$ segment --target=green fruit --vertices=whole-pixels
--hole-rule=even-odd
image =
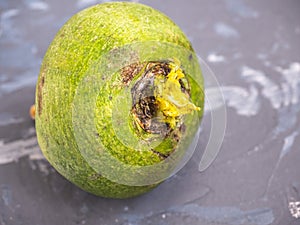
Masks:
[[[99,196],[115,198],[127,198],[147,192],[178,170],[187,159],[186,153],[197,132],[202,117],[204,100],[203,82],[197,58],[188,40],[180,29],[171,20],[161,13],[145,5],[125,2],[97,4],[76,14],[62,27],[49,47],[43,61],[36,89],[36,129],[39,144],[44,155],[57,171],[69,180],[84,190]]]

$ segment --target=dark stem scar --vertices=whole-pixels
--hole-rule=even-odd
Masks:
[[[162,122],[159,117],[159,108],[157,104],[156,98],[154,96],[154,81],[155,77],[160,75],[166,77],[167,77],[171,70],[169,61],[158,61],[154,62],[149,62],[145,65],[141,76],[134,85],[131,90],[132,98],[133,102],[131,113],[134,116],[135,120],[143,130],[147,132],[147,133],[160,134],[165,136],[170,134],[173,130],[167,122]],[[181,87],[181,91],[189,97],[190,95],[190,91],[188,87],[188,83],[180,79],[179,82]],[[135,68],[136,66],[135,64],[130,68]]]
[[[44,74],[45,75],[44,71],[42,71],[41,76],[38,83],[38,91],[37,89],[38,104],[37,111],[39,116],[41,115],[43,107],[42,105],[43,101],[43,92],[42,94],[44,84],[45,82],[45,78]]]
[[[143,68],[145,64],[143,63],[136,62],[136,63],[131,64],[122,68],[121,73],[122,80],[123,84],[128,85],[134,77],[138,75],[141,71]]]
[[[131,107],[132,124],[138,134],[144,135],[145,133],[158,135],[164,139],[169,138],[171,142],[167,144],[170,145],[170,151],[166,153],[164,151],[163,153],[156,149],[151,149],[151,152],[156,155],[162,160],[164,160],[170,157],[171,153],[175,151],[175,147],[179,142],[185,132],[186,128],[182,121],[182,117],[178,116],[175,127],[171,126],[168,121],[163,119],[166,116],[161,112],[155,96],[155,78],[159,76],[162,80],[167,78],[171,71],[171,65],[172,61],[149,61],[140,68],[138,64],[130,65],[122,69],[123,75],[122,77],[125,84],[130,83],[134,76],[138,76],[138,78],[131,87],[132,109]],[[189,81],[185,78],[179,80],[181,92],[190,97]],[[125,80],[124,78],[129,78]]]

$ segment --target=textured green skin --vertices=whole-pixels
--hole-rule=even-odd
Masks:
[[[125,198],[139,195],[153,189],[157,184],[142,186],[129,186],[115,183],[100,175],[87,163],[80,153],[74,137],[72,125],[72,104],[77,85],[83,77],[90,64],[95,62],[99,57],[114,48],[135,42],[146,41],[160,41],[173,43],[193,51],[190,43],[181,30],[167,17],[154,9],[140,4],[132,3],[120,3],[115,2],[97,5],[82,11],[72,17],[57,34],[46,54],[39,74],[36,93],[36,126],[38,141],[44,155],[57,171],[73,183],[85,190],[99,196],[115,198]],[[155,163],[161,160],[158,155],[151,152],[146,152],[142,154],[137,154],[131,149],[131,154],[127,154],[129,149],[115,148],[119,158],[125,162],[143,165]],[[101,120],[105,120],[100,113],[103,108],[102,100],[108,95],[102,94],[97,103],[97,111],[99,119],[97,123],[101,125]],[[202,93],[199,100],[194,100],[195,104],[203,108],[204,97]],[[105,139],[108,145],[119,145],[112,139]],[[192,98],[196,99],[197,94],[199,98],[199,92],[193,93],[193,85],[191,91]],[[98,130],[100,137],[106,135],[101,135],[101,130]],[[201,111],[199,118],[203,115]],[[112,89],[111,93],[116,92]]]

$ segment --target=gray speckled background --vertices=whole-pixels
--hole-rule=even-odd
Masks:
[[[137,225],[153,224],[158,225],[267,225],[271,224],[286,225],[300,225],[300,38],[300,0],[236,0],[140,1],[165,13],[175,21],[189,37],[198,55],[206,61],[214,72],[221,86],[226,103],[227,113],[227,128],[220,153],[211,166],[203,172],[198,171],[201,153],[209,138],[210,114],[215,108],[207,108],[198,145],[198,150],[193,157],[181,171],[148,194],[133,199],[121,200],[103,199],[81,191],[62,177],[43,159],[36,142],[34,124],[28,116],[28,110],[34,99],[35,84],[43,56],[54,35],[67,19],[81,9],[101,1],[87,0],[54,0],[50,1],[30,0],[0,0],[0,225],[52,225],[56,224]],[[214,89],[207,87],[207,95],[213,99]]]

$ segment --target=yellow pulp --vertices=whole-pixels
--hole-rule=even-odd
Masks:
[[[155,94],[156,100],[160,110],[165,117],[165,122],[169,123],[172,129],[176,126],[176,122],[179,116],[190,113],[194,111],[199,111],[200,107],[195,106],[192,102],[190,102],[189,98],[186,94],[182,92],[180,83],[179,82],[180,79],[185,77],[185,76],[180,67],[180,63],[176,60],[174,63],[170,63],[171,70],[166,79],[163,75],[156,78],[155,83]]]

